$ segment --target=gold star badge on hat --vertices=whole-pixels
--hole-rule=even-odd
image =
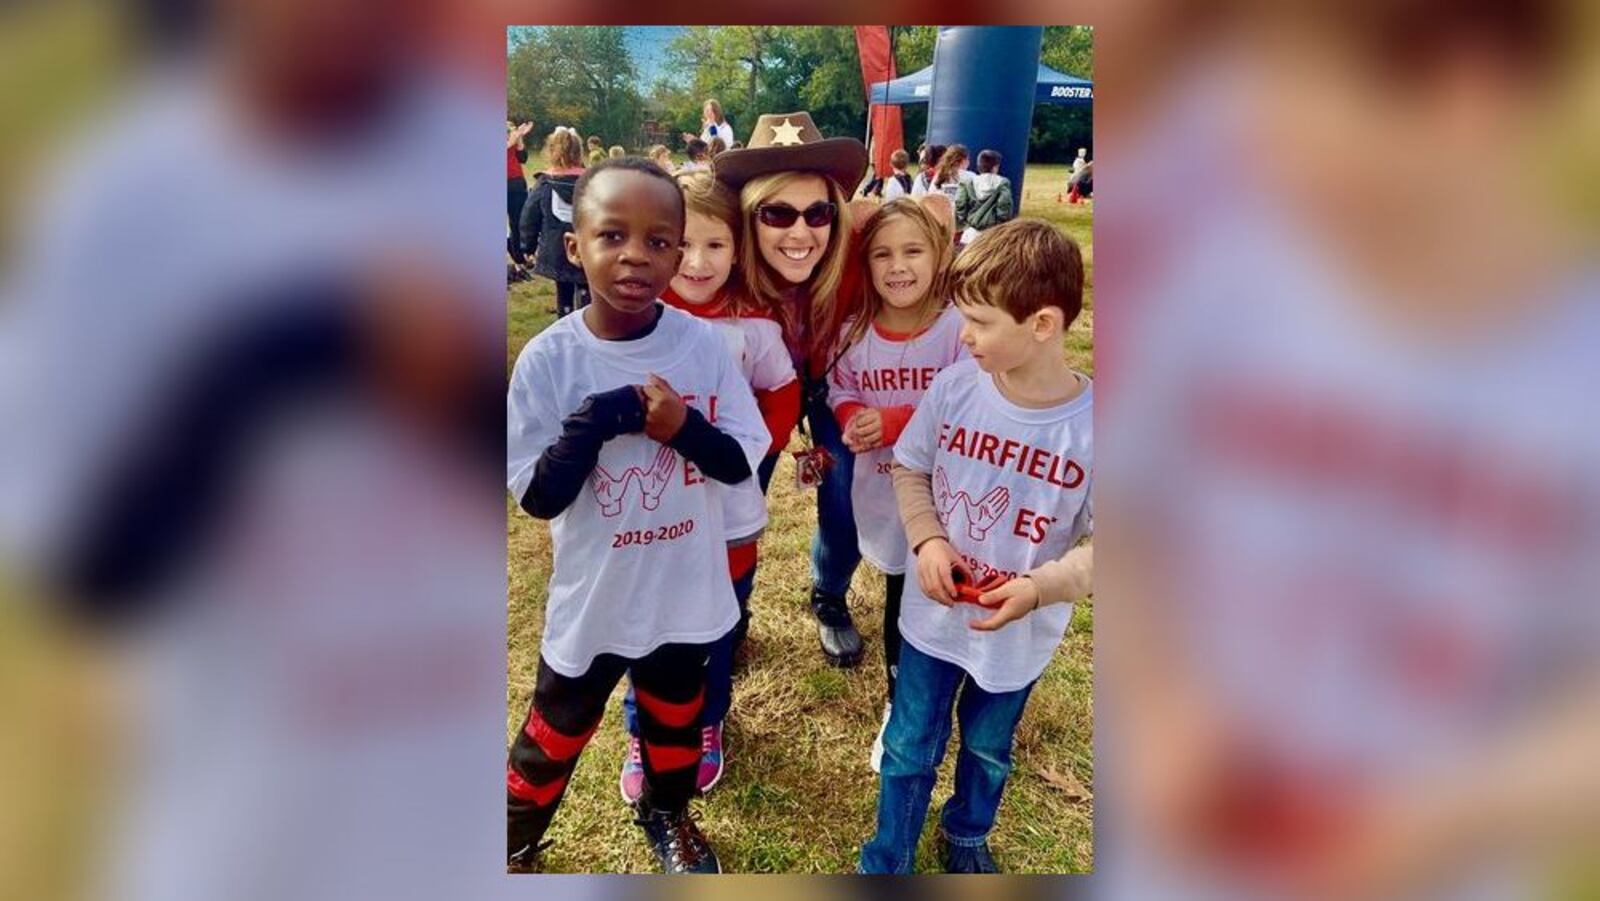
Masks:
[[[739,188],[755,176],[784,171],[811,171],[824,175],[838,184],[847,195],[855,189],[867,164],[866,148],[859,140],[852,138],[827,138],[818,130],[808,111],[762,114],[752,128],[750,145],[745,148],[724,151],[713,160],[713,168],[717,178],[730,187]]]
[[[801,145],[801,128],[791,124],[790,119],[786,117],[781,125],[773,125],[773,132],[772,145]]]

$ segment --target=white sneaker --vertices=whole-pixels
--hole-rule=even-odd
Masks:
[[[870,761],[870,765],[873,772],[880,773],[884,749],[884,737],[893,706],[886,702],[884,709],[883,719],[872,746]]]

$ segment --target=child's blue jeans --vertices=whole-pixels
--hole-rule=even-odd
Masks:
[[[885,735],[875,836],[862,848],[860,867],[862,873],[910,873],[938,771],[952,732],[951,706],[962,728],[952,793],[941,814],[941,826],[952,845],[983,845],[993,826],[1012,762],[1011,751],[1015,731],[1033,685],[999,695],[982,690],[959,666],[933,658],[907,642],[902,645],[892,711]]]

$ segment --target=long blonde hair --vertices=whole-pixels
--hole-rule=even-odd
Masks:
[[[860,340],[885,304],[872,278],[870,262],[872,244],[878,234],[891,223],[899,219],[909,220],[920,230],[930,246],[930,252],[933,256],[933,278],[921,303],[925,311],[941,309],[948,296],[948,273],[953,257],[953,232],[944,220],[931,214],[914,198],[901,197],[884,204],[867,219],[860,234],[862,289],[862,304],[852,325],[839,342],[838,351],[842,352]]]
[[[803,178],[818,178],[825,184],[829,200],[836,205],[837,211],[823,256],[807,281],[798,287],[809,296],[808,324],[814,340],[832,334],[838,323],[837,294],[844,272],[851,233],[849,210],[843,191],[832,179],[815,172],[800,170],[788,170],[755,177],[745,184],[740,195],[741,217],[739,259],[745,282],[758,304],[766,306],[788,332],[790,319],[782,310],[779,298],[792,285],[775,273],[762,257],[757,236],[757,208],[788,186]]]

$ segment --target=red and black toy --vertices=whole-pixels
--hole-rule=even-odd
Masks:
[[[999,587],[1009,581],[1004,574],[997,572],[993,573],[981,582],[976,581],[970,571],[964,565],[957,563],[952,568],[952,577],[956,590],[956,602],[973,604],[988,609],[997,609],[1004,602],[997,602],[990,604],[983,603],[979,598],[985,593]]]

